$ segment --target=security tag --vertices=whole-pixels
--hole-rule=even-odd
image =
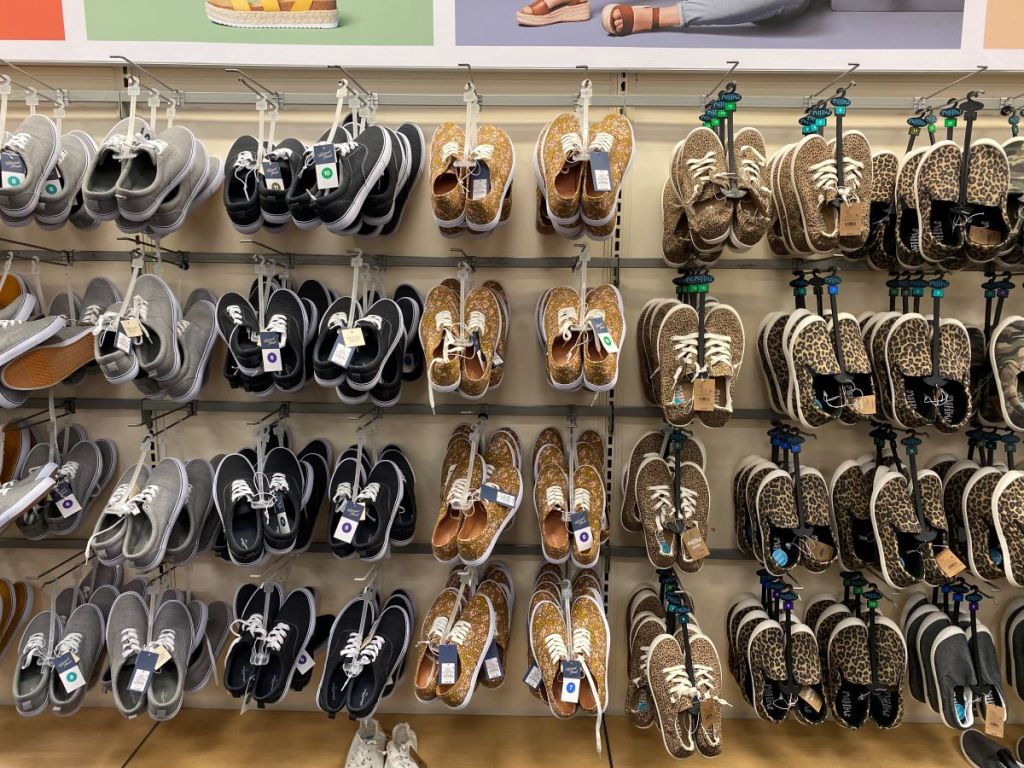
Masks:
[[[334,532],[334,538],[345,543],[351,543],[354,539],[357,528],[365,513],[365,505],[350,500],[345,502],[341,510],[342,516]]]
[[[20,187],[25,181],[27,174],[27,168],[23,159],[19,154],[12,152],[0,152],[0,188],[13,188]]]
[[[561,701],[565,703],[569,703],[573,704],[578,703],[580,694],[580,684],[583,676],[582,663],[577,660],[566,660],[561,662],[561,668],[563,680],[561,695]]]
[[[484,669],[487,680],[492,681],[500,679],[503,675],[497,643],[492,641],[484,660]]]
[[[270,373],[275,372],[279,372],[283,370],[280,349],[283,342],[281,335],[275,332],[261,332],[259,336],[259,344],[262,354],[264,371]]]
[[[277,162],[269,160],[263,160],[263,174],[267,188],[272,191],[284,191],[285,188],[281,168]]]
[[[590,318],[589,322],[597,339],[608,354],[618,353],[619,349],[603,318],[594,316]]]
[[[608,192],[612,190],[609,156],[607,152],[591,150],[589,163],[592,183],[595,191],[600,192]]]
[[[158,659],[158,655],[150,651],[142,651],[138,655],[132,677],[129,684],[129,690],[140,694],[146,693],[151,683]]]
[[[79,661],[77,657],[70,653],[64,653],[55,658],[53,664],[55,670],[58,674],[66,692],[70,693],[87,685],[87,681],[82,674],[78,665]]]
[[[480,487],[480,499],[486,502],[495,503],[510,509],[515,507],[516,503],[516,498],[510,494],[501,490],[495,486],[490,484],[486,484]]]
[[[317,188],[322,191],[339,187],[337,155],[334,144],[327,142],[314,144],[313,151],[317,182]]]
[[[570,518],[570,523],[577,546],[580,552],[587,552],[594,546],[594,535],[587,514],[582,511],[575,511]]]
[[[540,685],[543,679],[542,673],[539,667],[534,663],[523,678],[523,682],[532,689],[536,690]]]
[[[447,643],[439,646],[439,668],[438,685],[454,685],[456,681],[458,672],[458,654],[457,647],[453,644]]]
[[[69,517],[82,510],[81,506],[74,495],[70,485],[67,480],[61,480],[55,485],[53,493],[54,499],[59,512],[65,518]]]

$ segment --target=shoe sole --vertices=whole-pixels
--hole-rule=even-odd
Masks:
[[[93,360],[93,337],[86,329],[81,336],[64,345],[38,347],[17,358],[3,368],[1,379],[4,385],[15,390],[37,390],[55,386]]]
[[[219,8],[208,3],[206,3],[206,15],[209,20],[220,25],[238,28],[322,29],[332,29],[339,27],[339,16],[337,10],[331,11],[237,11]]]
[[[43,466],[38,474],[37,479],[31,490],[22,497],[18,503],[4,510],[0,517],[0,530],[4,529],[22,514],[26,509],[32,506],[50,490],[56,484],[53,475],[59,467],[56,463],[51,462]]]

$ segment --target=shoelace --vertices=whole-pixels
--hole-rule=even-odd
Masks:
[[[567,159],[571,159],[583,152],[583,146],[582,137],[576,133],[566,133],[561,138],[561,142],[564,154]]]
[[[466,326],[466,332],[467,336],[471,336],[475,331],[483,335],[486,330],[486,317],[481,311],[471,311],[468,318]]]
[[[544,644],[550,660],[556,667],[560,665],[561,661],[565,660],[569,658],[568,650],[566,646],[564,637],[559,634],[551,634],[544,639]]]
[[[27,148],[28,143],[31,138],[30,134],[24,133],[16,133],[9,136],[7,140],[3,145],[3,149],[13,149],[23,153]]]
[[[338,484],[332,497],[332,502],[336,507],[340,507],[346,501],[350,499],[352,495],[352,483],[344,482]]]
[[[277,333],[283,337],[287,336],[288,325],[287,321],[288,319],[286,315],[282,314],[276,314],[271,316],[265,330],[268,332],[272,332]]]
[[[142,509],[146,509],[155,498],[159,491],[159,487],[155,485],[149,485],[144,487],[141,491],[129,500],[130,507],[128,511],[132,514],[138,514]]]
[[[592,642],[592,636],[590,631],[584,627],[578,627],[573,630],[571,639],[573,654],[578,658],[581,656],[589,658],[591,654]]]
[[[452,482],[446,501],[447,505],[454,510],[461,512],[466,510],[471,506],[470,499],[470,481],[466,478],[458,478]]]
[[[19,326],[24,324],[25,320],[9,319],[0,320],[0,328],[9,328]]]
[[[459,157],[461,155],[462,147],[460,143],[456,141],[451,141],[443,145],[442,150],[442,162],[446,162],[451,159]]]
[[[270,490],[276,492],[285,493],[289,491],[289,484],[286,476],[282,473],[275,473],[270,477],[269,488]]]
[[[163,646],[170,654],[173,654],[175,648],[176,638],[176,633],[174,629],[166,628],[160,632],[160,633],[155,641],[155,644]]]
[[[348,328],[349,324],[348,314],[344,312],[335,312],[328,318],[327,327],[328,329],[333,330]]]
[[[556,318],[558,326],[558,331],[564,341],[569,341],[572,336],[572,331],[574,327],[578,327],[579,317],[579,311],[578,307],[573,306],[561,307],[557,312]]]
[[[457,645],[463,645],[467,640],[470,632],[472,628],[469,622],[460,619],[452,628],[448,634],[449,641]]]
[[[410,748],[408,744],[398,746],[393,741],[388,743],[387,752],[387,768],[418,768],[418,765],[412,757],[410,753]]]
[[[133,297],[131,306],[129,310],[128,315],[139,321],[144,335],[148,338],[148,332],[145,326],[141,324],[148,320],[148,301],[141,296],[137,294]]]
[[[60,467],[57,474],[60,479],[71,480],[75,478],[79,469],[79,463],[75,461],[68,461]]]
[[[9,481],[0,485],[0,497],[6,496],[10,491],[14,488],[16,481]]]
[[[848,157],[847,156],[844,160],[844,175],[843,186],[838,189],[838,193],[844,202],[856,202],[858,199],[858,193],[861,187],[863,179],[864,163]]]
[[[138,633],[136,629],[132,627],[122,629],[120,638],[121,642],[122,655],[125,657],[141,652],[141,645]]]
[[[642,671],[647,668],[648,660],[650,655],[651,645],[643,645],[640,649],[640,667],[641,672],[640,676],[632,679],[632,682],[635,687],[642,687],[647,679],[645,673]]]
[[[435,646],[443,640],[448,630],[448,617],[443,615],[435,618],[426,634],[428,645]]]
[[[291,626],[283,622],[278,622],[266,636],[266,645],[268,649],[277,652],[281,651],[282,647],[290,632]]]
[[[705,332],[705,357],[703,370],[697,366],[698,354],[698,334],[689,334],[672,336],[671,340],[676,360],[678,364],[673,377],[674,386],[678,385],[683,376],[684,365],[688,363],[694,367],[694,373],[691,380],[703,374],[713,366],[720,364],[732,366],[731,349],[731,337],[724,335]]]
[[[26,669],[31,665],[34,659],[39,659],[42,663],[46,658],[46,643],[44,633],[33,633],[29,637],[22,650],[21,668]]]
[[[179,336],[183,335],[191,325],[191,321],[183,319],[177,322],[175,326],[176,332]]]
[[[576,627],[572,633],[572,649],[575,658],[581,662],[585,678],[591,686],[597,706],[597,716],[595,730],[595,735],[598,753],[601,753],[601,726],[603,719],[604,701],[596,681],[589,667],[589,659],[591,658],[592,636],[589,630],[583,627]]]
[[[590,147],[590,152],[598,151],[607,153],[611,151],[614,143],[614,136],[606,132],[599,132],[592,137]]]
[[[385,638],[380,635],[375,635],[367,645],[362,650],[359,657],[359,663],[364,666],[371,663],[376,660],[382,649],[385,643]]]
[[[244,151],[239,153],[234,164],[236,171],[240,169],[255,170],[256,166],[256,157],[251,151]]]
[[[492,144],[482,144],[474,148],[470,155],[470,159],[477,161],[487,161],[491,160],[494,154],[495,148]]]
[[[348,636],[346,643],[339,655],[343,658],[349,659],[353,661],[356,660],[359,654],[362,638],[358,632],[351,632]]]
[[[380,489],[380,483],[370,483],[360,491],[357,497],[357,501],[362,502],[368,501],[371,502],[376,502]]]
[[[145,138],[138,141],[135,149],[149,150],[160,156],[168,147],[168,143],[160,139],[152,138],[145,139]]]
[[[724,706],[732,706],[729,702],[720,696],[715,694],[715,683],[714,670],[710,666],[697,663],[693,664],[695,679],[695,684],[700,696],[702,700],[712,700]]]
[[[667,523],[676,519],[673,490],[669,485],[649,486],[650,497],[655,505],[655,517],[656,527],[659,533],[663,532]],[[698,496],[697,491],[684,487],[680,487],[680,510],[683,516],[683,521],[688,520],[695,514]]]
[[[368,324],[374,326],[377,331],[381,331],[383,326],[383,318],[376,315],[368,315],[360,319],[360,326]]]
[[[246,634],[258,639],[266,637],[266,627],[263,615],[259,611],[247,619],[243,620],[239,619],[232,623],[231,630],[236,636],[241,637]]]
[[[743,156],[739,157],[741,173],[746,176],[751,186],[761,188],[761,173],[766,168],[767,160],[759,151],[754,148],[749,146],[742,147]]]
[[[548,510],[557,509],[564,512],[566,508],[565,492],[562,487],[558,485],[548,487],[545,491],[545,503]]]
[[[225,312],[234,325],[239,326],[244,325],[244,316],[242,308],[237,305],[229,305],[225,308]]]
[[[80,319],[80,324],[91,326],[96,325],[103,313],[102,308],[98,305],[88,305],[81,314]]]
[[[356,747],[356,751],[350,754],[345,766],[352,766],[352,768],[375,768],[382,763],[380,761],[380,756],[383,752],[377,742],[368,740],[358,737],[354,743]],[[388,765],[393,764],[389,759]]]
[[[105,510],[116,510],[125,506],[129,499],[129,493],[130,489],[127,483],[117,486],[108,501]]]
[[[591,506],[591,496],[588,490],[582,487],[574,488],[573,501],[573,506],[574,510],[583,511],[589,517]]]
[[[230,497],[232,504],[244,498],[253,499],[256,495],[250,484],[245,480],[236,480],[231,482],[230,491]]]
[[[830,158],[809,167],[814,185],[820,190],[818,201],[819,205],[825,202],[826,198],[826,192],[837,192],[838,182],[838,173],[835,160],[834,158]]]
[[[712,171],[717,164],[717,154],[713,151],[709,151],[705,156],[687,160],[686,163],[692,178],[697,184],[696,195],[703,191],[704,186],[711,182],[712,178]]]
[[[699,696],[699,689],[692,683],[685,664],[667,667],[663,670],[665,680],[668,685],[670,702],[677,704],[684,700],[691,700]],[[694,665],[695,672],[698,665]]]

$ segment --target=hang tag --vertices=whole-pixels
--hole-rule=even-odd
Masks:
[[[154,665],[154,671],[161,669],[167,662],[171,660],[171,654],[164,645],[158,643],[154,643],[149,646],[148,650],[156,654],[157,659]]]
[[[530,688],[535,690],[539,688],[543,680],[543,676],[539,667],[533,662],[522,681]]]
[[[281,357],[280,348],[283,341],[278,333],[272,332],[261,332],[259,336],[259,345],[261,349],[264,371],[268,373],[277,372],[281,372],[283,368]]]
[[[278,532],[282,535],[287,535],[291,533],[291,529],[284,503],[284,497],[279,494],[275,496],[274,505],[274,509],[276,516],[276,520],[278,527]]]
[[[333,364],[338,366],[343,369],[347,369],[355,350],[351,347],[346,345],[340,336],[336,341],[329,359]]]
[[[822,696],[817,690],[810,686],[804,686],[799,693],[799,698],[808,704],[816,712],[820,713],[823,709],[824,703]]]
[[[483,162],[478,162],[470,174],[470,199],[474,201],[481,200],[489,194],[491,189],[491,176],[489,168],[487,164]]]
[[[262,167],[266,186],[270,191],[284,191],[285,189],[281,168],[278,162],[264,159]]]
[[[601,345],[607,353],[612,354],[619,352],[619,348],[616,343],[603,318],[594,316],[589,319],[589,323],[592,328],[595,335]]]
[[[46,179],[43,190],[44,194],[51,196],[55,196],[63,190],[63,182],[55,165],[51,170]]]
[[[487,680],[492,681],[500,679],[503,675],[497,643],[493,640],[484,659],[484,669]]]
[[[673,392],[672,405],[686,405],[686,400],[684,392],[681,386],[677,386]]]
[[[122,319],[121,324],[122,332],[128,337],[133,339],[142,337],[143,333],[141,325],[137,318],[127,317]]]
[[[74,495],[70,485],[67,480],[61,480],[55,486],[53,492],[54,500],[58,510],[63,518],[67,518],[82,510],[80,504]]]
[[[866,202],[861,201],[853,203],[843,203],[840,207],[839,236],[858,236],[864,231],[868,207]]]
[[[365,339],[363,329],[360,327],[344,328],[341,333],[341,338],[346,347],[354,348],[365,346]]]
[[[997,230],[979,226],[971,226],[968,230],[968,237],[971,242],[980,245],[998,245],[1003,242],[1004,236]]]
[[[132,344],[131,340],[125,333],[117,333],[115,340],[115,347],[120,351],[126,354],[130,352]]]
[[[565,703],[575,704],[579,702],[580,690],[580,684],[583,676],[582,663],[577,660],[567,660],[561,662],[561,668],[563,680],[560,700]]]
[[[966,570],[966,565],[948,548],[944,548],[939,550],[934,559],[936,564],[946,577],[953,578]]]
[[[607,152],[601,151],[591,151],[589,164],[590,168],[592,185],[595,191],[600,192],[608,192],[612,190],[610,166],[609,156]]]
[[[503,491],[491,484],[486,484],[480,487],[480,499],[486,502],[496,503],[504,507],[511,509],[515,507],[516,503],[516,497],[508,493]]]
[[[70,693],[87,685],[87,681],[78,666],[79,662],[78,658],[74,655],[70,653],[64,653],[55,658],[53,664],[55,670],[58,674],[66,692]]]
[[[819,540],[809,537],[805,539],[805,543],[808,553],[813,560],[819,562],[830,562],[835,553],[835,549],[831,546]]]
[[[296,672],[301,675],[306,673],[313,669],[315,665],[315,662],[311,654],[310,654],[305,651],[300,654],[297,660],[295,668]]]
[[[582,511],[575,511],[570,517],[570,525],[572,529],[576,544],[580,552],[588,552],[594,545],[594,538],[587,514]]]
[[[438,685],[454,685],[456,681],[458,672],[458,654],[457,647],[453,644],[448,643],[439,646],[439,662]]]
[[[133,674],[129,684],[129,690],[138,693],[143,694],[147,692],[149,688],[158,658],[158,654],[148,651],[143,651],[138,654]]]
[[[702,721],[712,717],[716,714],[714,710],[716,703],[713,699],[706,699],[700,702],[700,714]],[[646,709],[646,702],[639,702],[645,705]]]
[[[497,368],[503,365],[504,361],[502,357],[496,352],[495,352],[492,359],[492,367]]]
[[[313,148],[314,161],[316,170],[317,186],[319,190],[336,189],[339,185],[337,156],[334,144],[325,142],[315,144]]]
[[[23,159],[19,154],[12,152],[0,152],[0,188],[13,188],[20,187],[25,181],[27,174],[27,168]]]
[[[1005,711],[1003,707],[993,704],[989,704],[985,706],[985,725],[984,730],[986,735],[992,736],[996,738],[1003,738],[1004,734],[1004,729]]]
[[[874,415],[876,412],[876,395],[865,395],[854,400],[854,406],[857,412],[863,415]]]
[[[708,412],[714,412],[716,401],[716,384],[715,380],[708,378],[697,378],[693,383],[693,407],[695,411]]]
[[[334,532],[334,538],[345,543],[351,543],[354,539],[356,531],[360,522],[363,518],[365,514],[365,505],[350,500],[345,502],[341,510],[342,516]]]
[[[681,533],[681,540],[687,552],[692,559],[699,560],[706,558],[711,554],[703,537],[698,526],[694,526]]]

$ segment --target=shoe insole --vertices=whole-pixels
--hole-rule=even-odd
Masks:
[[[760,694],[763,706],[770,720],[774,722],[782,722],[788,715],[790,707],[787,698],[783,695],[781,682],[769,679],[765,679]]]
[[[239,549],[246,551],[254,550],[260,542],[259,511],[253,510],[251,506],[243,500],[237,504],[229,517],[231,538]]]
[[[795,706],[801,716],[810,723],[816,724],[825,721],[828,715],[828,708],[823,705],[819,711],[812,706],[800,695],[796,701]],[[820,701],[825,702],[824,689],[822,683],[817,685],[805,686],[817,692]]]
[[[869,708],[869,690],[867,686],[859,685],[843,680],[836,693],[835,700],[835,711],[843,723],[853,728],[858,728],[863,725],[867,717]]]
[[[859,559],[867,563],[875,563],[878,559],[878,551],[873,528],[871,521],[851,518],[851,524],[854,553]]]
[[[899,231],[898,234],[899,242],[908,249],[915,252],[918,250],[920,234],[919,222],[916,210],[904,205],[901,211]]]
[[[1000,208],[968,204],[966,235],[969,241],[981,245],[997,245],[1005,241],[1010,233]]]
[[[556,510],[547,514],[544,519],[544,538],[550,548],[563,549],[567,547],[569,542],[567,529],[560,510]]]
[[[956,247],[962,245],[961,230],[955,223],[957,215],[958,202],[937,200],[932,202],[930,221],[928,222],[929,230],[938,243],[945,246]]]
[[[903,568],[916,580],[922,580],[924,576],[924,557],[920,549],[920,543],[913,534],[899,531],[895,531],[900,561]]]
[[[819,374],[815,373],[812,379],[813,396],[817,407],[832,417],[838,416],[845,404],[845,397],[844,386],[831,374]]]

